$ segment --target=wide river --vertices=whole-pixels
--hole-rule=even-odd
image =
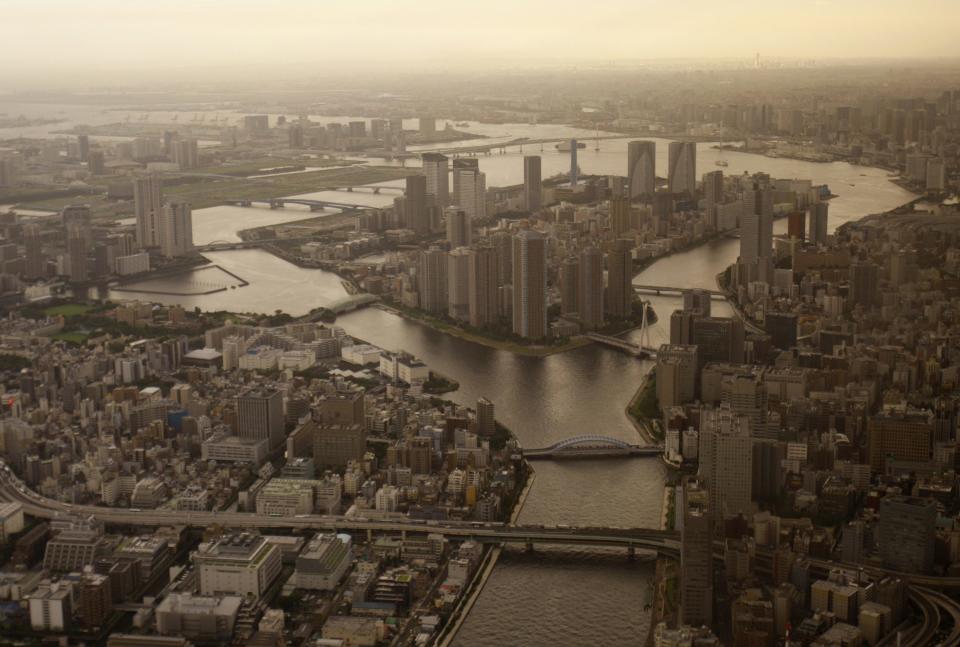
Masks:
[[[537,447],[583,433],[598,433],[634,442],[639,439],[623,410],[651,364],[596,345],[544,358],[520,357],[453,338],[372,307],[340,317],[337,322],[351,334],[386,348],[411,351],[433,368],[459,380],[461,387],[451,398],[470,406],[482,395],[495,402],[497,418],[514,430],[524,447]],[[541,551],[533,555],[509,550],[498,564],[454,642],[457,646],[516,645],[637,645],[645,637],[650,617],[644,609],[653,567],[647,562],[628,563],[625,557],[569,551]],[[665,469],[658,458],[557,463],[537,462],[534,486],[519,519],[521,523],[622,526],[657,526],[660,518]],[[211,261],[251,282],[249,286],[201,297],[143,294],[139,297],[211,309],[268,312],[280,309],[295,315],[346,296],[337,277],[323,271],[299,269],[259,249],[210,253]],[[826,184],[839,196],[830,202],[831,229],[846,221],[901,205],[914,197],[889,181],[885,171],[840,163],[820,164],[726,152],[725,174],[762,171],[779,178],[803,178]],[[714,276],[737,257],[738,240],[724,239],[660,260],[637,276],[637,284],[714,288]],[[233,239],[240,228],[313,216],[307,211],[218,207],[194,212],[196,243]],[[569,156],[546,144],[479,158],[489,186],[521,183],[523,154],[541,154],[544,177],[569,169]],[[601,141],[599,152],[592,143],[579,152],[579,165],[586,174],[626,174],[626,139]],[[516,137],[586,136],[592,132],[557,126],[475,125],[463,129],[507,141]],[[208,272],[155,282],[143,288],[196,292],[218,281],[226,286],[237,282]],[[667,297],[650,298],[660,320],[650,333],[655,344],[669,339],[668,321],[678,299]],[[698,175],[716,168],[717,151],[702,143],[698,148]],[[389,203],[391,195],[335,193],[336,198],[376,205]],[[667,140],[657,140],[658,175],[665,176]],[[727,303],[714,302],[715,313],[729,314]],[[114,298],[135,298],[137,293],[115,293]]]

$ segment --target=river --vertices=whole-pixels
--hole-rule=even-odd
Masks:
[[[595,345],[543,358],[520,357],[453,338],[372,307],[340,317],[337,322],[351,334],[391,350],[404,349],[419,356],[434,369],[456,378],[462,387],[449,397],[470,406],[482,395],[495,402],[497,418],[514,430],[524,447],[537,447],[583,433],[597,433],[635,442],[638,437],[623,410],[651,364]],[[505,553],[454,642],[461,647],[508,645],[639,645],[648,630],[649,616],[643,609],[653,571],[650,562],[627,563],[626,557],[550,550],[532,555],[510,550]],[[535,464],[536,480],[520,517],[520,523],[623,526],[652,526],[659,523],[665,469],[659,459],[634,459]],[[175,302],[211,309],[270,312],[278,309],[296,315],[345,296],[337,278],[323,271],[296,268],[259,249],[211,253],[209,258],[252,284],[203,297],[142,295],[143,299]],[[780,178],[803,178],[826,184],[839,196],[830,202],[831,229],[844,222],[894,207],[914,197],[889,181],[885,171],[840,163],[820,164],[725,151],[725,174],[763,171]],[[728,237],[657,261],[635,279],[640,284],[714,288],[714,277],[737,257],[738,241]],[[195,211],[196,243],[235,239],[237,229],[316,215],[301,211],[219,207]],[[487,175],[487,187],[521,183],[523,154],[541,154],[544,177],[568,170],[569,157],[549,144],[509,148],[506,153],[480,157],[480,167]],[[579,151],[579,165],[586,174],[625,174],[627,139],[606,140]],[[472,125],[468,130],[506,141],[518,137],[531,138],[581,136],[593,133],[556,126]],[[650,297],[660,321],[650,330],[654,344],[669,340],[669,315],[677,305],[676,297]],[[715,168],[718,152],[705,144],[698,145],[698,175]],[[200,279],[189,276],[163,280],[163,288],[193,291]],[[372,205],[388,204],[392,195],[349,194]],[[665,175],[667,140],[657,140],[659,175]],[[714,301],[715,313],[730,314],[727,303]],[[114,293],[114,298],[132,298],[131,293]]]

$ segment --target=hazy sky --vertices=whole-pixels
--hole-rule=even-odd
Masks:
[[[472,0],[80,0],[0,0],[1,35],[0,61],[19,61],[21,67],[108,68],[203,66],[227,64],[301,62],[319,65],[345,61],[424,64],[434,58],[446,67],[463,62],[590,61],[661,58],[752,57],[755,51],[765,56],[817,59],[843,57],[960,57],[960,0]]]

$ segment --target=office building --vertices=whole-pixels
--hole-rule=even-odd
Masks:
[[[139,245],[144,248],[155,248],[161,246],[161,229],[160,222],[162,206],[161,197],[161,180],[158,175],[150,174],[136,177],[133,181],[134,211],[136,222],[136,238]]]
[[[690,340],[674,341],[671,329],[671,343],[692,344],[698,346],[698,355],[701,368],[711,362],[744,363],[744,324],[738,317],[694,317],[692,321]],[[673,329],[673,318],[670,325]]]
[[[194,595],[190,593],[170,592],[156,608],[156,617],[157,633],[166,636],[182,636],[191,640],[213,642],[228,640],[232,637],[243,599],[234,595]]]
[[[448,263],[447,275],[448,279],[448,287],[447,291],[448,305],[447,313],[450,318],[466,322],[469,318],[469,305],[470,301],[469,286],[470,251],[467,247],[458,247],[450,252],[447,259]]]
[[[470,326],[480,328],[493,325],[498,321],[500,316],[498,280],[498,262],[496,249],[488,245],[479,245],[470,249],[468,253],[469,264],[468,271],[469,319]]]
[[[363,389],[357,388],[353,390],[343,389],[331,394],[326,394],[321,397],[318,408],[321,423],[328,424],[365,424],[365,398]]]
[[[356,461],[361,459],[366,451],[366,427],[362,424],[322,424],[315,429],[313,459],[317,468],[324,469],[344,469],[350,461]]]
[[[423,153],[422,159],[423,172],[426,178],[426,193],[428,197],[432,197],[434,204],[441,209],[445,209],[450,204],[449,181],[449,165],[447,156],[437,153]]]
[[[428,249],[420,252],[417,276],[417,282],[420,304],[420,308],[428,312],[437,313],[445,311],[448,306],[447,292],[448,288],[447,276],[448,266],[447,253],[438,247],[433,246]]]
[[[321,533],[314,537],[296,559],[296,567],[293,577],[293,584],[300,589],[327,591],[334,591],[349,567],[352,556],[352,538],[345,534]]]
[[[404,208],[406,227],[419,235],[429,234],[431,229],[428,209],[427,188],[427,178],[423,175],[413,175],[407,177],[405,181],[406,185]]]
[[[579,279],[578,312],[580,321],[584,329],[589,330],[602,327],[604,323],[603,255],[597,247],[589,247],[580,252],[579,267]]]
[[[524,157],[524,204],[527,211],[534,212],[540,209],[542,201],[542,187],[541,164],[541,157],[531,155]]]
[[[470,218],[465,209],[455,206],[444,209],[447,242],[448,240],[451,250],[461,247],[465,247],[471,245],[472,235],[472,230]]]
[[[634,296],[633,283],[633,264],[632,253],[633,241],[629,239],[617,239],[611,243],[607,256],[607,286],[605,306],[606,313],[613,318],[624,319],[631,317]]]
[[[643,196],[651,197],[655,192],[656,170],[655,166],[656,154],[656,143],[652,141],[630,141],[628,145],[628,159],[627,174],[629,189],[629,195],[631,199]]]
[[[868,419],[867,428],[869,447],[869,461],[872,469],[876,472],[884,472],[887,467],[887,461],[901,461],[909,463],[926,463],[930,460],[933,447],[934,425],[931,417],[923,413],[891,413],[876,414]]]
[[[883,567],[908,573],[922,574],[929,573],[933,567],[937,514],[937,505],[934,500],[915,497],[888,495],[880,501],[880,553]]]
[[[696,626],[711,626],[713,618],[713,519],[710,513],[710,494],[694,480],[688,477],[684,479],[682,490],[681,520],[680,593],[680,622],[685,625]]]
[[[221,594],[243,596],[249,595],[258,599],[265,594],[281,571],[281,551],[279,547],[267,541],[262,536],[246,532],[234,532],[207,543],[201,543],[198,549],[191,557],[199,576],[199,588],[202,595],[211,596]]]
[[[236,398],[236,407],[237,435],[240,439],[258,441],[267,440],[271,450],[284,443],[283,394],[279,391],[269,391],[263,390],[249,392]]]
[[[698,450],[699,466],[698,477],[709,492],[709,511],[715,523],[721,523],[724,519],[741,514],[748,517],[752,514],[752,442],[748,420],[737,415],[727,404],[718,408],[702,409],[701,414],[701,425]]]
[[[162,210],[160,247],[163,255],[168,258],[181,257],[192,253],[194,249],[193,242],[193,229],[191,204],[181,201],[171,201],[164,205]]]
[[[113,609],[111,583],[109,576],[86,571],[76,585],[77,597],[77,614],[83,624],[87,627],[101,627],[111,614]]]
[[[668,150],[668,183],[670,192],[687,194],[692,196],[696,194],[696,144],[692,142],[670,142]]]
[[[513,236],[513,306],[512,310],[514,334],[533,340],[543,339],[547,333],[547,275],[546,240],[544,234],[531,230],[524,230]]]

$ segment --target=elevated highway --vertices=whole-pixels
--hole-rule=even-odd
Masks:
[[[262,529],[313,530],[404,534],[409,533],[438,534],[454,539],[477,541],[483,543],[508,543],[525,545],[546,544],[623,548],[632,553],[637,550],[647,550],[670,556],[679,555],[679,533],[654,529],[582,528],[507,525],[490,523],[455,521],[438,522],[407,519],[373,519],[332,515],[271,516],[252,513],[213,511],[208,512],[128,509],[68,504],[45,498],[27,488],[5,468],[0,473],[0,500],[20,502],[26,514],[43,519],[51,519],[68,515],[91,516],[106,524],[140,527],[179,526],[206,528],[213,526]]]

